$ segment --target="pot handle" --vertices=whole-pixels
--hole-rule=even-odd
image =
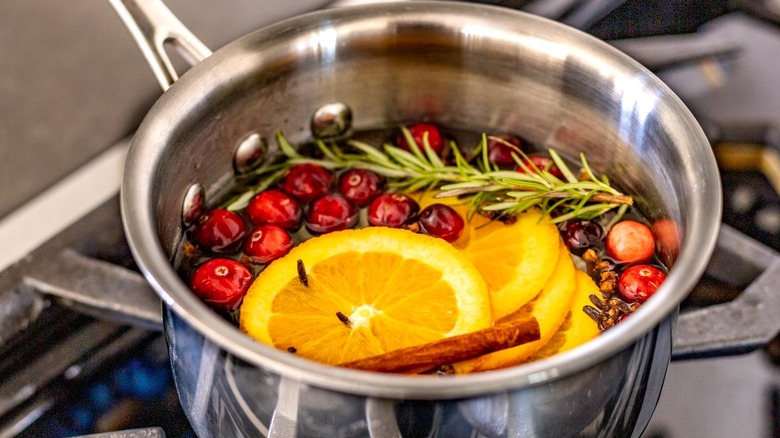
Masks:
[[[130,32],[152,70],[156,78],[164,91],[168,89],[179,77],[169,55],[165,49],[166,44],[172,45],[177,51],[190,65],[194,65],[211,55],[211,51],[181,23],[161,0],[108,0]]]
[[[674,334],[672,358],[676,360],[742,354],[764,346],[780,331],[780,290],[780,255],[775,251],[728,226],[722,224],[715,250],[705,272],[715,279],[744,290],[734,301],[682,313],[679,317]]]

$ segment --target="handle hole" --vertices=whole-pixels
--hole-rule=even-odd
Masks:
[[[178,40],[172,37],[165,40],[164,39],[162,47],[170,63],[171,72],[176,74],[177,78],[185,73],[194,65],[198,63],[198,59]]]

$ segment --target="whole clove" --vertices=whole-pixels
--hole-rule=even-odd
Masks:
[[[308,278],[303,261],[299,258],[297,261],[297,273],[299,281],[303,286],[308,287]]]
[[[352,325],[351,321],[346,315],[339,311],[340,312],[336,312],[336,315],[341,322],[347,327],[351,327]]]

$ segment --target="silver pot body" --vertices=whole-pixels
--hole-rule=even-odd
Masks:
[[[182,408],[196,433],[203,437],[271,436],[276,437],[393,437],[404,436],[449,438],[462,437],[639,437],[649,422],[660,395],[671,352],[671,319],[664,320],[661,325],[618,353],[577,373],[536,384],[460,398],[437,400],[426,400],[374,397],[329,389],[296,381],[237,357],[204,336],[171,310],[165,309],[165,327],[176,384]]]
[[[703,272],[715,242],[720,224],[721,193],[716,163],[705,136],[688,110],[664,84],[634,61],[592,37],[553,22],[502,8],[446,2],[402,2],[324,11],[299,17],[260,30],[224,47],[194,67],[164,93],[138,129],[128,156],[121,200],[127,238],[142,271],[166,304],[166,326],[177,383],[187,413],[200,436],[251,436],[270,428],[269,434],[312,436],[391,436],[410,422],[426,433],[456,437],[459,430],[475,430],[486,436],[627,436],[640,433],[652,413],[671,354],[671,327],[679,304]],[[584,152],[594,170],[608,174],[615,185],[634,195],[640,210],[652,220],[667,219],[676,232],[663,238],[663,256],[672,267],[665,283],[635,315],[582,347],[545,360],[503,370],[450,378],[397,376],[341,369],[310,362],[251,340],[205,306],[189,290],[170,265],[182,233],[182,203],[191,184],[199,183],[210,200],[234,177],[234,155],[239,144],[253,133],[269,139],[280,129],[294,142],[309,139],[311,114],[322,105],[339,101],[352,107],[355,130],[392,128],[402,122],[426,119],[450,127],[481,132],[512,132],[573,158]],[[428,412],[432,421],[414,417]]]

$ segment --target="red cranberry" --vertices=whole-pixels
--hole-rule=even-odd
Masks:
[[[252,199],[246,209],[246,213],[252,223],[256,225],[267,224],[272,224],[277,225],[288,230],[294,231],[300,226],[302,217],[302,209],[298,201],[286,193],[280,190],[272,189],[260,193]]]
[[[516,136],[504,134],[488,137],[488,158],[490,162],[502,168],[508,168],[516,164],[512,154],[522,157],[520,153],[523,149],[523,140]]]
[[[214,209],[201,216],[198,222],[192,230],[191,241],[200,247],[205,248],[217,253],[228,253],[238,248],[242,239],[246,235],[247,227],[245,220],[237,213],[224,209]]]
[[[310,201],[328,192],[333,181],[333,176],[329,171],[318,165],[307,163],[293,165],[285,175],[282,182],[282,187],[285,192],[299,199],[304,202]]]
[[[396,193],[385,193],[378,196],[370,205],[368,211],[368,222],[374,226],[383,226],[397,228],[408,224],[415,218],[420,209],[419,204],[413,199],[407,195]]]
[[[563,174],[561,171],[551,158],[544,156],[540,156],[530,156],[524,163],[529,170],[533,171],[535,166],[538,169],[545,169],[551,174],[556,177],[560,179],[564,178]],[[525,171],[521,166],[517,166],[515,170],[522,173],[525,173]]]
[[[340,194],[327,194],[313,201],[309,206],[305,223],[308,230],[313,234],[321,234],[351,228],[355,226],[358,220],[358,209]]]
[[[360,207],[364,207],[369,204],[372,200],[382,192],[385,183],[384,178],[374,172],[363,169],[350,169],[343,173],[339,178],[338,187],[339,192],[349,201]]]
[[[656,221],[650,226],[656,241],[656,248],[659,255],[667,266],[672,265],[679,252],[679,246],[681,238],[679,230],[680,228],[675,221],[668,219],[660,219]]]
[[[649,227],[639,222],[631,220],[626,220],[618,223],[613,226],[608,233],[606,239],[606,250],[608,255],[619,262],[632,263],[640,263],[648,260],[653,256],[655,249],[655,241],[652,232]]]
[[[190,288],[194,293],[213,308],[224,311],[234,311],[246,293],[252,282],[252,274],[246,266],[234,260],[225,258],[215,258],[207,261],[196,269],[190,283]]]
[[[283,256],[293,247],[293,241],[291,235],[283,228],[277,225],[271,224],[265,224],[257,227],[250,233],[244,244],[244,254],[250,258],[254,263],[265,264]]]
[[[441,238],[451,243],[456,241],[460,236],[464,227],[464,220],[454,209],[449,206],[439,203],[430,205],[421,211],[419,215],[419,223],[421,231],[426,234]]]
[[[429,123],[418,123],[407,127],[420,150],[424,153],[424,141],[425,135],[427,132],[428,143],[433,151],[440,156],[444,148],[444,142],[440,130],[436,125]],[[410,151],[410,147],[403,133],[399,133],[396,140],[397,146],[405,150]]]
[[[618,288],[622,296],[629,302],[645,302],[657,289],[665,279],[665,273],[659,269],[650,265],[642,264],[632,266],[624,270],[621,274],[618,280]]]
[[[571,252],[578,255],[582,255],[587,249],[595,245],[604,238],[604,230],[599,223],[586,220],[573,220],[567,221],[563,228],[563,238],[564,242]]]

